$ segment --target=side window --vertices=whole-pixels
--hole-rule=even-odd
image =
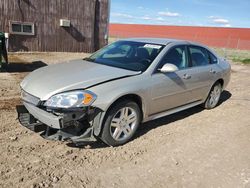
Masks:
[[[207,50],[201,47],[195,46],[191,46],[189,47],[191,58],[192,66],[201,66],[208,65],[209,63],[209,59],[208,55]]]
[[[217,64],[218,62],[217,57],[215,55],[208,51],[209,56],[210,64]]]
[[[178,46],[169,50],[163,58],[160,63],[159,69],[160,68],[165,64],[168,63],[176,65],[179,69],[183,69],[187,67],[188,65],[186,50],[186,47],[184,46]]]

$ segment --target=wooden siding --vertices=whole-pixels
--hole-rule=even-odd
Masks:
[[[109,1],[111,0],[104,0],[100,1],[96,1],[96,8],[95,27],[95,40],[94,42],[95,46],[95,50],[96,50],[101,46],[105,46],[108,42],[108,38],[109,20],[109,13],[110,5]]]
[[[35,24],[35,36],[17,35],[11,34],[9,41],[9,51],[54,51],[77,52],[92,52],[98,49],[107,43],[105,36],[108,25],[108,18],[109,12],[108,8],[109,0],[0,0],[0,31],[9,32],[9,21],[31,22]],[[59,26],[60,19],[69,19],[72,25],[68,28]]]

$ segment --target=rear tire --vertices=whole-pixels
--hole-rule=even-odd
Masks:
[[[139,107],[135,102],[131,101],[125,100],[114,105],[107,113],[104,124],[102,132],[100,138],[107,144],[111,146],[117,146],[122,145],[126,143],[131,140],[131,139],[134,135],[140,123],[141,119],[141,111]]]
[[[218,82],[216,82],[211,89],[211,91],[210,91],[208,96],[204,104],[203,105],[204,108],[207,109],[212,109],[216,107],[217,106],[221,96],[222,90],[222,85]]]

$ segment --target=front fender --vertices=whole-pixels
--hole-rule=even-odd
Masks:
[[[94,107],[99,109],[103,112],[102,113],[101,117],[99,117],[99,124],[102,125],[105,115],[108,110],[112,104],[121,98],[127,95],[135,95],[141,98],[142,106],[143,118],[147,117],[148,108],[148,104],[150,96],[149,91],[150,85],[150,81],[146,79],[146,78],[139,75],[137,76],[131,77],[113,81],[98,85],[88,89],[89,90],[93,92],[97,95],[97,98],[92,105]],[[98,132],[100,131],[99,129]]]

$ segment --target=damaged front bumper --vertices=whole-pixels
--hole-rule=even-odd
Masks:
[[[24,105],[18,106],[15,108],[17,109],[19,122],[25,127],[37,133],[40,133],[41,136],[46,139],[53,140],[66,141],[74,143],[91,142],[96,141],[94,134],[94,129],[90,122],[89,116],[91,116],[88,111],[76,111],[64,113],[57,115],[51,112],[47,112],[47,111],[27,102],[23,102]],[[94,109],[92,113],[94,113]]]

